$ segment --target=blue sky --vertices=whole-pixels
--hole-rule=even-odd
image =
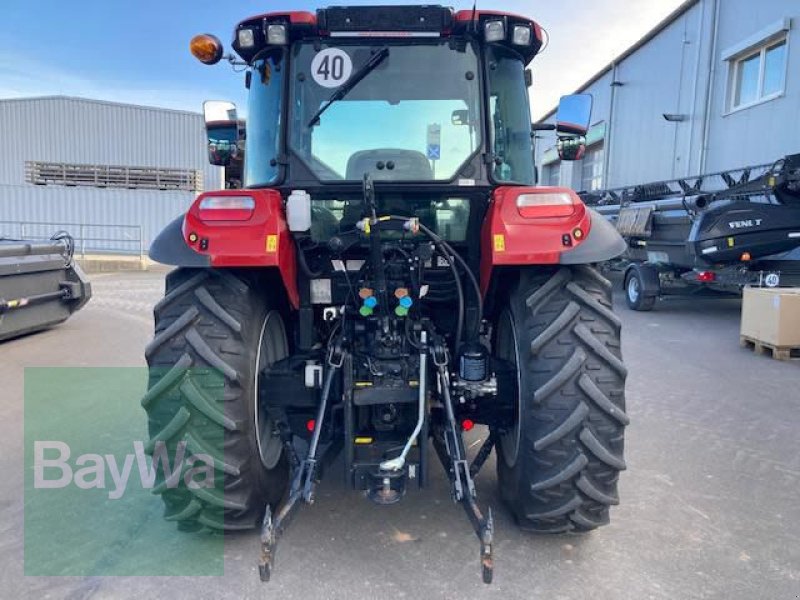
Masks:
[[[188,52],[188,41],[195,33],[208,32],[216,34],[228,45],[235,23],[250,15],[279,10],[310,10],[331,4],[345,4],[339,0],[318,4],[293,0],[276,1],[138,0],[129,3],[118,0],[2,0],[0,19],[0,98],[60,94],[199,111],[203,99],[227,99],[244,104],[242,74],[234,74],[226,64],[208,68],[194,60]],[[503,10],[529,15],[546,28],[552,37],[548,49],[534,61],[533,113],[540,114],[550,108],[561,94],[568,93],[639,38],[682,2],[679,0],[510,0],[504,1],[479,1],[478,8]],[[389,0],[354,0],[347,4],[412,3],[408,0],[393,3]],[[471,8],[471,2],[459,2],[454,8]]]

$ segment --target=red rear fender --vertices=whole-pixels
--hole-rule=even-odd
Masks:
[[[512,187],[508,186],[495,189],[481,232],[481,286],[483,293],[487,293],[494,267],[502,265],[552,265],[560,263],[562,255],[583,243],[590,233],[591,219],[586,207],[574,191],[566,188],[540,187]]]
[[[255,190],[229,190],[209,192],[199,195],[185,216],[182,231],[185,242],[193,251],[209,257],[211,267],[273,267],[279,270],[290,302],[295,309],[300,305],[297,284],[296,248],[287,226],[282,197],[278,191],[266,189]]]

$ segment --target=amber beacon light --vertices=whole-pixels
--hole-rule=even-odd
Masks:
[[[210,34],[200,34],[193,37],[190,42],[190,50],[193,56],[203,63],[209,65],[216,64],[222,58],[223,52],[223,48],[222,44],[218,38]]]

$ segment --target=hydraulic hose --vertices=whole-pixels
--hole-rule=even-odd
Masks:
[[[307,262],[304,249],[298,245],[297,251],[297,255],[298,261],[300,268],[304,275],[310,279],[320,278],[323,274],[321,270],[317,272],[311,270]]]
[[[421,223],[417,223],[419,230],[431,240],[437,249],[446,259],[454,275],[458,297],[458,315],[454,349],[457,353],[463,336],[465,305],[463,287],[454,260],[458,262],[465,271],[474,290],[478,308],[478,316],[472,336],[477,339],[479,333],[480,323],[483,313],[483,301],[481,291],[478,283],[470,268],[460,255],[446,242],[438,235],[429,228]],[[409,218],[390,214],[389,219],[406,223],[410,220]]]
[[[452,270],[455,279],[458,301],[457,324],[454,349],[456,350],[460,347],[463,334],[465,315],[465,298],[463,289],[457,269],[451,257],[446,252],[442,252],[446,259],[451,270]]]
[[[483,301],[481,291],[478,283],[471,269],[460,255],[444,240],[426,226],[420,223],[419,228],[424,233],[449,257],[448,262],[452,263],[453,258],[460,264],[466,273],[475,293],[478,309],[478,316],[473,333],[473,339],[477,339],[480,328],[480,322],[483,315]],[[457,269],[453,269],[457,284],[460,289],[460,277],[458,276]],[[457,352],[460,345],[460,336],[458,336],[457,343],[455,350]],[[463,305],[463,289],[461,301]]]
[[[471,339],[476,339],[479,334],[481,321],[483,314],[483,301],[480,287],[471,269],[460,255],[445,241],[429,228],[421,223],[417,222],[419,230],[429,238],[437,249],[445,257],[454,276],[458,298],[458,314],[454,349],[457,353],[462,341],[465,316],[465,300],[463,287],[455,261],[463,268],[473,288],[477,302],[478,314],[474,329],[471,333]],[[379,243],[373,236],[371,251],[374,261],[378,254]],[[387,219],[407,223],[412,219],[396,215],[389,215]],[[373,216],[373,223],[377,228],[379,220]],[[382,259],[382,252],[379,257]]]
[[[477,321],[474,334],[477,339],[480,327],[480,320],[483,315],[483,301],[480,287],[471,269],[460,255],[446,242],[442,240],[441,243],[445,249],[449,251],[456,260],[461,265],[468,277],[475,293],[478,309],[478,321]]]

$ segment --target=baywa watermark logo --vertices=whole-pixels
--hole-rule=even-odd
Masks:
[[[153,373],[142,367],[121,368],[25,368],[24,411],[24,571],[27,576],[218,576],[224,575],[224,535],[209,533],[210,525],[224,522],[226,498],[224,475],[219,466],[224,459],[225,428],[198,411],[182,410],[181,399],[177,393],[145,412],[142,402]],[[186,372],[184,376],[202,383],[208,405],[222,406],[224,381],[213,372]]]
[[[72,452],[69,445],[62,441],[33,441],[34,459],[33,465],[34,489],[61,489],[71,485],[85,490],[94,488],[108,490],[108,499],[119,500],[125,494],[135,466],[141,488],[151,490],[156,488],[158,466],[160,465],[164,476],[158,490],[177,488],[181,483],[191,490],[215,487],[214,460],[209,454],[191,454],[187,456],[186,442],[182,441],[177,444],[173,459],[170,461],[167,447],[164,441],[158,441],[149,448],[143,441],[133,441],[133,452],[124,456],[121,465],[114,454],[85,453],[78,455],[71,463]]]

